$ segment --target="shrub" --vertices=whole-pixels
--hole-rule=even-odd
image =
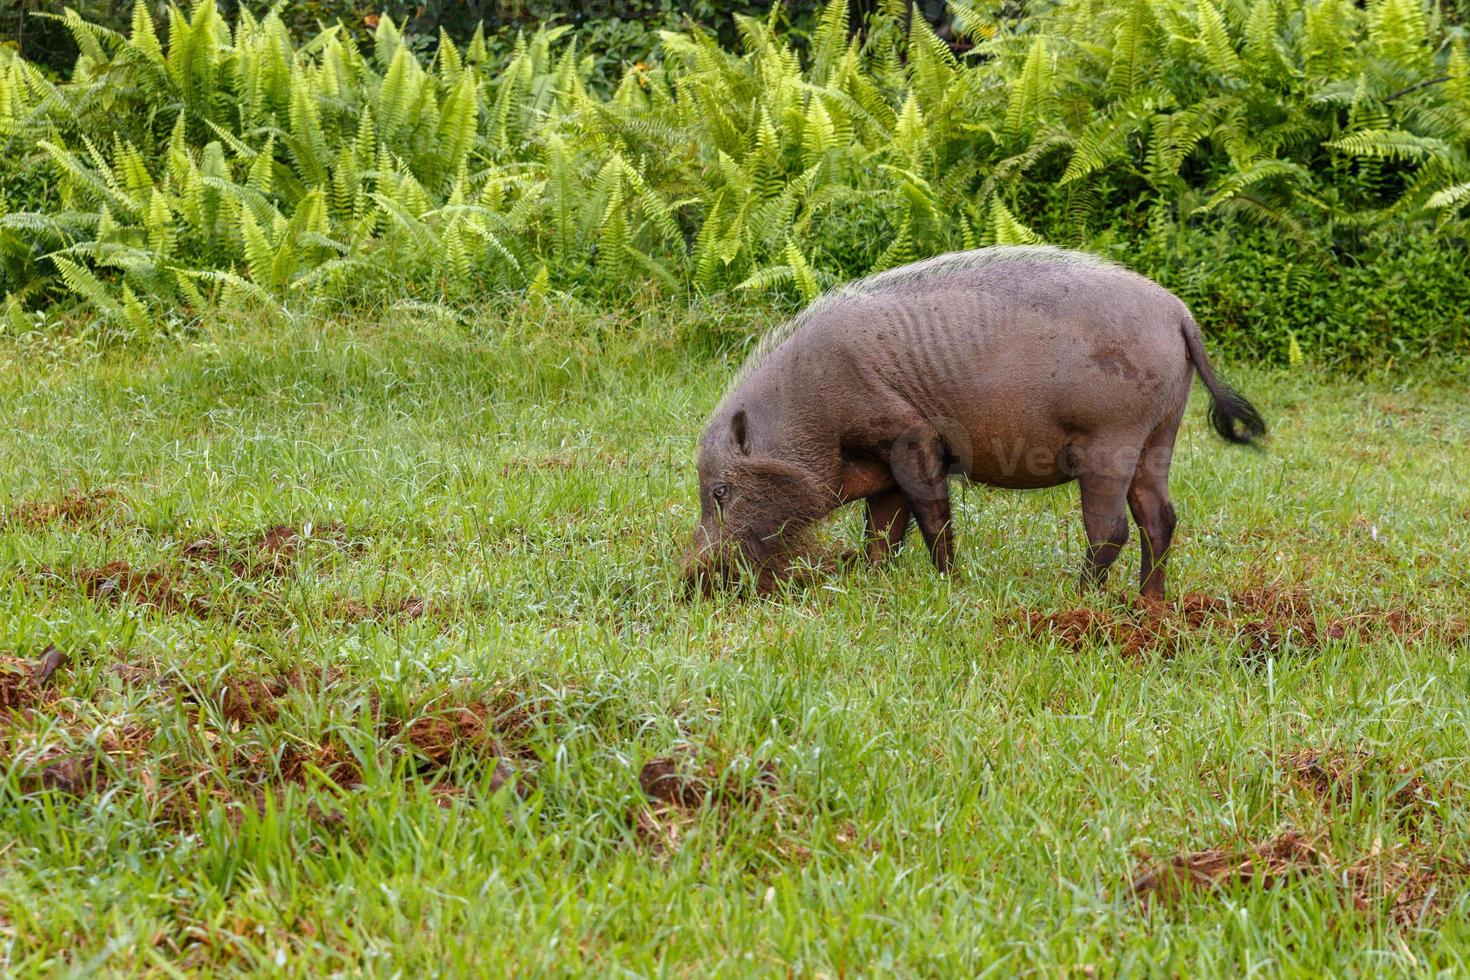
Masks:
[[[13,55],[0,64],[0,137],[8,142],[0,217],[0,271],[10,307],[79,300],[125,330],[149,330],[163,309],[206,307],[221,294],[247,293],[281,305],[388,290],[453,304],[495,289],[569,289],[615,300],[641,279],[670,292],[777,289],[804,299],[835,280],[957,247],[1041,240],[1104,251],[1176,284],[1242,347],[1277,357],[1289,332],[1332,359],[1462,338],[1455,283],[1421,272],[1465,238],[1462,212],[1470,194],[1470,59],[1462,36],[1416,0],[1375,0],[1365,11],[1344,0],[1255,0],[1216,7],[1212,0],[1137,0],[1049,7],[1018,17],[952,2],[953,23],[975,46],[963,60],[923,20],[886,7],[859,36],[849,32],[847,0],[833,0],[796,48],[778,17],[737,19],[743,54],[701,31],[663,32],[655,61],[630,67],[605,96],[587,85],[595,62],[567,26],[540,28],[497,58],[478,31],[463,48],[444,36],[431,58],[413,49],[392,17],[380,19],[367,49],[335,26],[298,44],[276,12],[227,23],[207,1],[159,25],[139,1],[127,37],[66,15],[82,55],[63,84]],[[1331,305],[1332,321],[1313,320],[1282,283],[1312,283],[1312,296],[1334,298],[1316,265],[1365,290]],[[1382,265],[1411,273],[1412,288],[1381,296]]]

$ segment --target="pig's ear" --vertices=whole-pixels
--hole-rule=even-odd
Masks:
[[[750,455],[750,443],[747,422],[747,416],[745,410],[739,410],[731,418],[731,441],[743,455]]]

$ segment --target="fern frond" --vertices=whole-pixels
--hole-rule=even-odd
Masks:
[[[1432,156],[1445,157],[1450,153],[1449,146],[1443,140],[1419,136],[1402,130],[1377,129],[1354,132],[1324,144],[1328,148],[1336,150],[1348,156],[1395,160],[1414,160]]]

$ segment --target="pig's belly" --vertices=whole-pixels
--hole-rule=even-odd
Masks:
[[[948,473],[952,476],[1006,489],[1033,489],[1062,485],[1075,479],[1069,433],[1056,432],[1055,438],[1039,440],[1019,438],[1010,433],[982,432],[972,434],[955,427],[946,427],[940,422],[941,429],[950,428],[944,439],[949,454]],[[899,485],[888,462],[870,458],[845,460],[838,494],[843,503],[893,489]]]
[[[1018,440],[980,434],[967,453],[959,452],[951,445],[951,471],[975,482],[1008,489],[1037,489],[1065,484],[1077,478],[1069,443],[1057,440]]]
[[[1076,478],[1073,444],[1078,435],[1046,417],[1003,417],[994,412],[982,412],[973,417],[957,419],[930,418],[942,437],[949,455],[949,472],[979,483],[1010,489],[1035,489],[1065,484]]]

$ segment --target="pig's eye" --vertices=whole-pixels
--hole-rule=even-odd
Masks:
[[[711,489],[711,494],[716,502],[723,503],[727,498],[729,494],[729,489],[728,485],[722,484],[716,484]]]

